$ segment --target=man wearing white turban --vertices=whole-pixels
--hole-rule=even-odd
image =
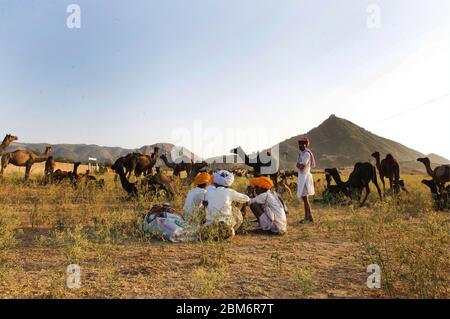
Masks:
[[[235,232],[243,224],[243,217],[241,211],[231,205],[233,202],[244,203],[248,203],[251,199],[246,195],[229,188],[234,183],[234,176],[230,171],[222,170],[215,173],[213,176],[214,183],[217,188],[208,190],[205,200],[207,202],[206,209],[207,214],[205,226],[216,224],[223,240],[228,237],[234,236]]]

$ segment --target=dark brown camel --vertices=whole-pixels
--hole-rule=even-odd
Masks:
[[[137,153],[131,153],[127,155],[124,165],[127,169],[128,179],[133,171],[135,176],[139,178],[142,174],[147,175],[152,174],[152,170],[157,161],[159,155],[160,147],[155,147],[153,152],[150,156],[148,155]]]
[[[341,190],[346,196],[353,197],[352,195],[356,195],[357,200],[360,201],[362,192],[363,188],[366,190],[364,199],[362,200],[361,205],[362,207],[364,205],[370,192],[370,188],[369,185],[371,181],[375,184],[381,201],[382,199],[382,195],[381,190],[378,184],[377,179],[376,169],[371,163],[365,162],[367,163],[356,163],[353,171],[346,182],[343,182],[337,169],[335,168],[329,169],[325,169],[326,173],[331,175],[341,189]]]
[[[183,161],[179,163],[176,163],[172,161],[169,161],[166,155],[162,154],[160,157],[163,161],[167,167],[171,168],[173,171],[173,175],[179,177],[182,171],[185,171],[188,176],[189,176],[192,170],[192,168],[194,164],[192,160],[190,161],[192,162],[187,162],[187,163]]]
[[[1,170],[0,175],[2,175],[6,167],[10,164],[21,167],[26,167],[25,176],[25,182],[29,181],[29,175],[33,164],[46,161],[49,155],[53,151],[52,147],[46,147],[45,153],[39,154],[33,151],[17,150],[11,153],[3,154],[1,162]]]
[[[240,146],[230,150],[230,153],[235,154],[244,161],[244,164],[253,168],[253,174],[256,178],[263,175],[268,176],[272,179],[276,189],[278,188],[278,169],[274,172],[270,174],[262,174],[262,168],[269,168],[272,166],[272,162],[273,158],[270,150],[267,150],[265,156],[268,160],[262,161],[260,152],[258,152],[255,159],[251,159]]]
[[[19,139],[18,138],[17,136],[10,135],[12,134],[7,134],[3,140],[0,146],[0,155],[2,155],[4,151],[11,143]]]
[[[431,167],[431,163],[430,158],[426,157],[424,158],[419,158],[416,160],[422,163],[423,163],[426,169],[428,175],[431,176],[441,191],[445,188],[445,184],[450,181],[450,165],[442,165],[437,167],[433,170]]]
[[[136,185],[136,183],[133,183],[129,182],[126,176],[124,171],[123,162],[118,160],[112,165],[111,169],[115,171],[118,175],[120,178],[121,184],[123,189],[127,192],[129,197],[134,197],[138,196],[138,191]]]
[[[191,184],[199,172],[204,171],[205,171],[205,169],[208,165],[208,163],[204,161],[201,162],[193,163],[191,171],[188,176],[187,179],[188,184]]]
[[[70,180],[73,186],[76,187],[76,185],[79,179],[78,170],[78,168],[81,163],[77,162],[75,162],[72,171],[63,171],[60,169],[55,170],[51,175],[50,178],[51,181],[58,184],[62,182],[67,179],[68,180]]]
[[[400,168],[398,163],[395,159],[391,154],[387,154],[386,158],[380,161],[380,153],[375,151],[372,155],[376,160],[376,166],[379,172],[379,176],[381,180],[383,187],[383,191],[386,192],[385,180],[383,179],[387,178],[389,179],[390,189],[392,191],[395,193],[398,193],[400,189],[399,187],[400,175]]]
[[[439,190],[438,186],[435,182],[434,180],[424,180],[420,181],[429,188],[431,192],[434,203],[435,209],[438,210],[450,209],[449,192],[450,194],[450,185],[448,185],[445,189]]]

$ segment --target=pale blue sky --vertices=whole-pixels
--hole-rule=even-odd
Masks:
[[[450,101],[448,97],[389,120],[384,119],[450,92],[450,2],[446,0],[416,1],[302,0],[171,0],[163,1],[141,0],[118,1],[112,0],[26,0],[0,0],[0,134],[14,133],[24,142],[85,143],[133,148],[158,142],[180,142],[200,155],[208,156],[227,151],[238,142],[249,151],[264,147],[316,127],[332,113],[350,120],[382,136],[396,140],[425,153],[435,152],[450,158],[450,149],[447,142]],[[216,129],[201,141],[178,140],[176,135],[184,129],[193,131],[199,120],[205,128]],[[68,29],[66,8],[72,2],[81,6],[81,29]],[[381,29],[367,28],[367,5],[375,2],[381,9]],[[238,128],[258,132],[255,138],[235,134]],[[214,150],[204,146],[214,143]]]

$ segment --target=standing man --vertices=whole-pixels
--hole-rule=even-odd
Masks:
[[[299,154],[296,166],[298,170],[298,178],[297,197],[302,199],[303,203],[304,203],[305,217],[300,223],[313,223],[314,221],[312,215],[311,208],[308,197],[315,194],[313,177],[311,173],[311,168],[315,168],[316,164],[314,156],[310,149],[308,147],[310,142],[308,137],[300,137],[298,141],[299,149]]]

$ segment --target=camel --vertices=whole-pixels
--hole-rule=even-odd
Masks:
[[[16,166],[22,167],[26,167],[25,178],[26,183],[29,179],[29,175],[33,164],[46,161],[49,155],[53,151],[52,147],[46,147],[45,153],[39,154],[33,151],[17,150],[11,153],[8,153],[2,156],[1,164],[1,168],[0,175],[3,175],[4,170],[8,164],[12,164]]]
[[[428,175],[431,176],[438,187],[441,191],[445,188],[445,184],[450,181],[450,165],[442,165],[437,167],[433,170],[431,167],[431,163],[430,158],[426,157],[424,158],[419,158],[416,160],[422,163],[423,163],[426,169]]]
[[[170,162],[165,154],[162,154],[160,157],[163,161],[167,167],[171,168],[173,171],[173,175],[179,177],[180,177],[180,172],[185,171],[188,176],[189,176],[192,170],[192,168],[194,164],[192,159],[190,163],[187,163],[183,161],[179,163],[171,162]]]
[[[55,170],[50,176],[50,180],[58,184],[67,179],[71,181],[73,186],[76,187],[77,181],[78,183],[79,176],[77,172],[78,168],[81,163],[77,162],[75,162],[72,171],[63,171],[60,169]]]
[[[153,152],[150,156],[145,154],[137,153],[131,153],[127,155],[125,161],[124,165],[127,170],[127,175],[129,179],[133,171],[136,177],[140,177],[142,174],[147,175],[151,174],[153,168],[157,161],[159,154],[160,147],[155,147]]]
[[[261,154],[258,152],[255,160],[250,159],[249,157],[240,146],[230,150],[230,153],[235,154],[241,158],[244,161],[245,165],[249,166],[253,168],[253,175],[256,177],[263,175],[269,176],[272,180],[274,184],[276,189],[278,188],[278,169],[275,173],[269,174],[262,174],[261,171],[263,167],[271,167],[272,163],[272,157],[270,149],[266,151],[266,156],[271,159],[266,163],[261,162]]]
[[[386,158],[380,161],[380,153],[375,151],[372,155],[376,160],[376,166],[379,172],[379,176],[381,180],[383,186],[383,190],[385,193],[386,189],[385,182],[385,178],[389,178],[390,190],[396,193],[398,193],[400,189],[399,187],[400,173],[400,168],[398,163],[395,159],[391,154],[387,154]]]
[[[118,160],[112,165],[111,169],[115,171],[118,175],[120,178],[121,184],[123,189],[127,192],[129,197],[137,197],[138,195],[138,191],[136,186],[135,184],[137,183],[133,183],[129,182],[125,174],[124,169],[123,162]]]
[[[425,179],[420,182],[425,185],[430,189],[435,205],[435,209],[439,210],[450,209],[449,192],[450,194],[450,185],[448,185],[445,189],[439,190],[438,186],[433,179],[431,180],[425,180]]]
[[[12,134],[7,134],[3,140],[0,146],[0,155],[2,155],[3,151],[13,142],[19,139],[18,138],[17,136],[10,135]]]
[[[169,196],[171,198],[175,195],[172,188],[170,179],[162,173],[158,166],[157,170],[157,174],[153,175],[147,175],[145,179],[142,181],[142,185],[146,187],[147,190],[151,192],[155,192],[159,189],[163,189]],[[123,163],[119,162],[114,164],[111,168],[119,175],[122,187],[128,194],[129,197],[138,197],[139,193],[137,186],[137,182],[133,183],[129,182],[125,174],[124,170]]]
[[[204,161],[196,163],[195,162],[192,166],[192,167],[191,171],[188,176],[187,179],[188,184],[191,184],[199,172],[204,171],[206,170],[204,170],[208,165],[208,163]]]
[[[381,190],[379,186],[377,181],[376,168],[368,162],[364,163],[359,162],[355,164],[353,172],[350,174],[349,179],[345,182],[342,181],[339,173],[336,168],[329,168],[325,169],[325,172],[333,177],[336,182],[337,186],[341,188],[341,192],[347,196],[352,198],[352,194],[356,195],[357,199],[360,200],[363,189],[366,189],[365,196],[360,205],[363,206],[365,203],[370,193],[370,189],[369,184],[371,181],[376,187],[381,201],[382,198]]]

